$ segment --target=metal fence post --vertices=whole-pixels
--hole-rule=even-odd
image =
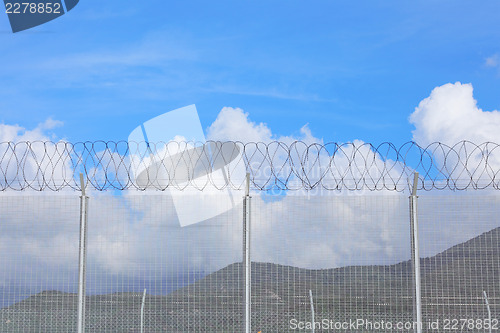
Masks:
[[[83,177],[83,174],[80,173],[80,179],[82,195],[80,197],[80,229],[79,252],[79,269],[78,292],[78,333],[85,333],[85,300],[86,272],[86,257],[87,235],[87,224],[88,202],[88,198],[85,192],[85,185]]]
[[[492,332],[491,313],[490,305],[488,299],[487,294],[485,290],[483,290],[483,295],[485,300],[486,308],[487,306],[488,318],[488,332],[490,333]]]
[[[145,303],[146,293],[146,289],[144,289],[141,305],[141,309],[140,324],[140,332],[143,333],[144,331],[144,311]]]
[[[313,299],[312,291],[310,288],[309,293],[310,300],[311,314],[312,332],[313,333],[315,332],[315,315]]]
[[[250,176],[248,172],[246,175],[246,191],[243,204],[243,256],[245,268],[245,333],[251,333],[251,264],[250,241],[250,224],[251,220],[250,209],[251,198],[249,194],[249,190],[250,182],[249,183]]]
[[[413,293],[414,325],[414,332],[421,333],[423,324],[422,320],[421,299],[421,278],[420,265],[419,244],[418,229],[417,206],[417,198],[418,172],[415,172],[412,190],[410,197],[410,223],[411,245],[411,249],[413,272],[413,284],[414,288]]]

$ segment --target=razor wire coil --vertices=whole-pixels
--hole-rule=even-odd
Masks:
[[[251,189],[263,191],[284,190],[321,190],[330,191],[385,190],[401,192],[407,190],[414,171],[419,173],[418,190],[433,190],[500,189],[500,144],[489,142],[478,144],[468,141],[462,141],[453,145],[437,142],[422,146],[414,142],[408,142],[399,146],[386,142],[376,145],[358,142],[349,143],[271,142],[179,142],[175,141],[153,143],[117,141],[90,141],[73,143],[62,141],[35,141],[31,142],[0,142],[0,191],[16,190],[57,191],[68,189],[81,190],[79,174],[83,173],[89,187],[98,191],[135,189],[182,190],[192,187],[201,191],[209,188],[242,190],[246,183],[241,177],[241,171],[250,174]],[[223,181],[214,176],[214,171],[222,171]],[[137,170],[141,170],[142,183],[138,181]]]

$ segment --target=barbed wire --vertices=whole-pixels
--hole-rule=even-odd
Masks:
[[[174,141],[153,143],[120,141],[70,142],[33,141],[29,142],[0,142],[0,191],[15,190],[58,191],[68,189],[81,190],[79,174],[85,175],[88,186],[98,191],[136,189],[176,190],[195,189],[200,190],[245,189],[245,174],[249,172],[251,189],[264,191],[283,190],[323,190],[328,191],[351,190],[385,190],[402,192],[407,189],[415,171],[419,173],[418,190],[432,190],[499,189],[500,145],[490,142],[475,144],[469,141],[463,141],[453,145],[436,142],[423,147],[414,142],[408,142],[398,146],[388,142],[377,145],[359,142],[348,143],[268,142],[178,142]]]

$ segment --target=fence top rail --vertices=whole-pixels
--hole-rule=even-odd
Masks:
[[[233,141],[181,142],[176,141],[164,142],[89,141],[81,142],[24,141],[20,142],[0,142],[0,191],[18,190],[59,191],[66,189],[81,190],[79,174],[83,174],[88,187],[95,190],[124,190],[128,189],[183,190],[193,188],[198,190],[223,189],[245,190],[246,174],[250,173],[250,185],[252,190],[270,191],[277,190],[335,191],[346,190],[354,191],[363,190],[375,191],[384,190],[402,192],[413,188],[413,173],[419,172],[418,190],[433,190],[500,189],[500,144],[489,142],[478,144],[468,141],[462,141],[452,145],[436,142],[423,146],[411,141],[399,146],[386,142],[377,145],[360,142],[345,143],[292,141],[288,142],[237,142]]]

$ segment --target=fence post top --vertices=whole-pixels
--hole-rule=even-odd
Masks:
[[[414,196],[416,196],[417,189],[419,177],[419,173],[417,172],[414,173],[414,178],[413,182],[412,191],[411,195]]]
[[[82,194],[83,198],[84,197],[86,196],[85,189],[85,184],[83,176],[83,173],[80,173],[80,182]]]
[[[245,195],[248,196],[249,196],[250,179],[250,173],[246,173],[246,187],[245,192],[246,190]]]

